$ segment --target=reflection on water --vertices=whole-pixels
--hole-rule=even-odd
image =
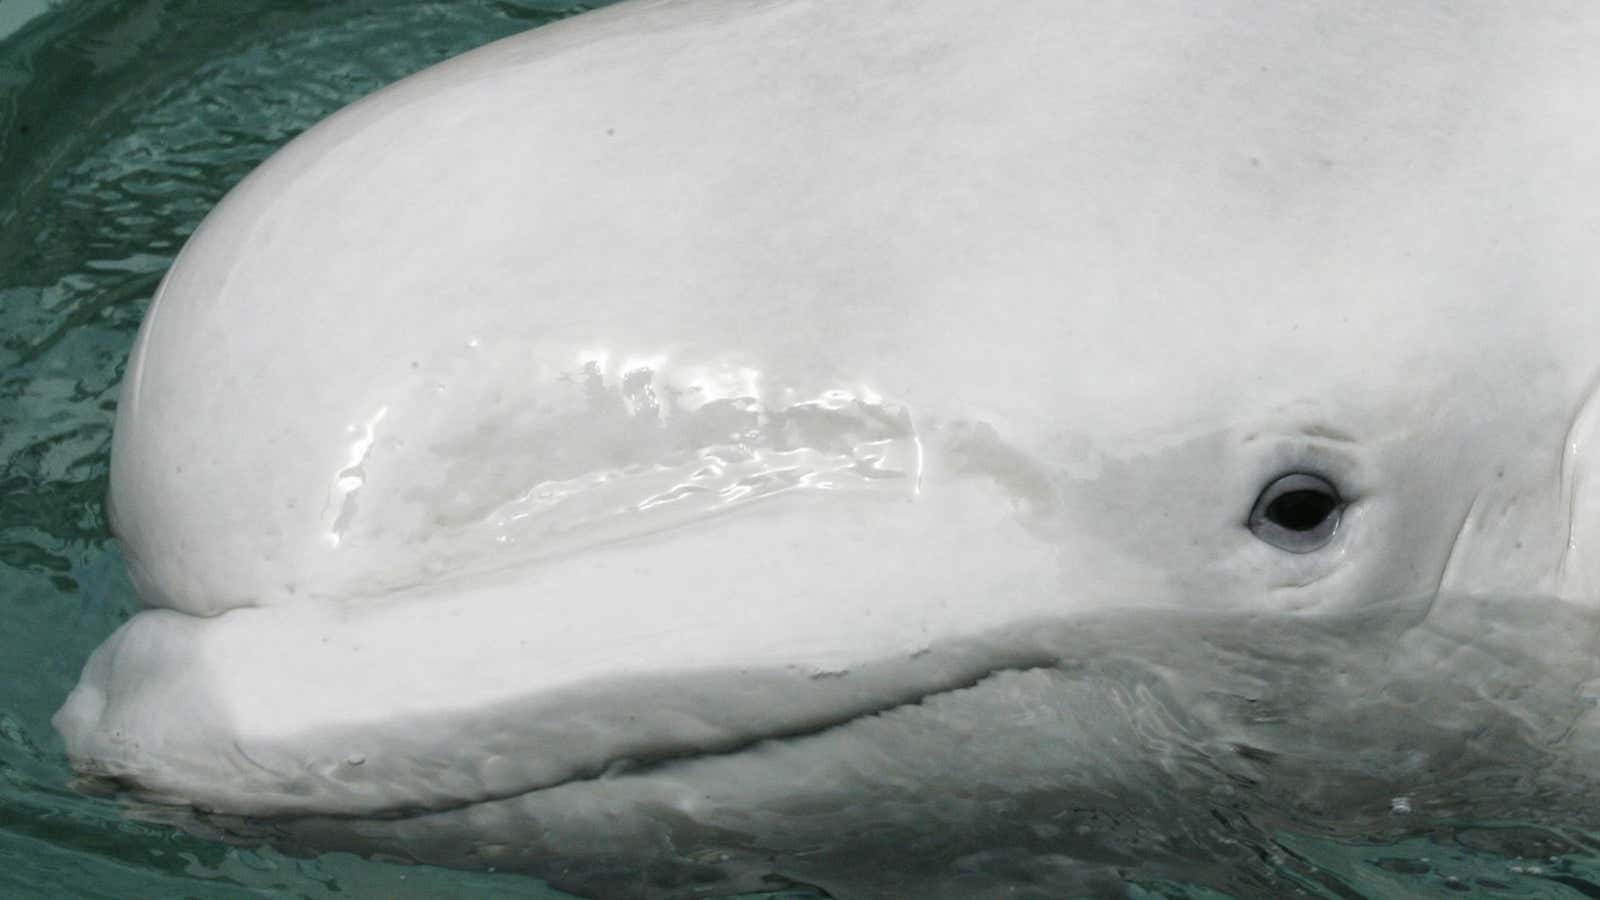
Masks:
[[[344,853],[287,857],[298,846],[332,847],[486,869],[537,869],[559,882],[625,889],[692,884],[749,890],[813,883],[967,896],[998,884],[1136,897],[1286,896],[1600,897],[1600,851],[1589,832],[1595,734],[1596,623],[1587,615],[1538,602],[1455,598],[1418,623],[1404,612],[1319,624],[1123,617],[1030,631],[1060,655],[1060,667],[1000,673],[982,684],[836,728],[719,757],[667,762],[580,784],[475,808],[376,824],[195,822],[176,810],[144,814],[206,833],[270,831],[282,849],[237,847],[122,814],[116,803],[74,795],[49,717],[73,684],[87,655],[136,608],[101,507],[117,382],[143,308],[170,258],[219,196],[281,142],[355,97],[431,62],[545,21],[559,4],[512,0],[449,3],[92,0],[0,6],[0,524],[0,896],[528,896],[545,890],[524,877],[372,862]],[[824,463],[853,477],[885,465],[915,471],[895,442],[909,438],[892,418],[873,421],[891,454],[859,461],[853,448]],[[770,459],[686,459],[674,485],[710,465],[715,491],[738,490],[746,468],[768,471],[784,446],[776,439]],[[840,827],[869,809],[881,826],[840,842]],[[532,489],[519,503],[544,511],[550,498]]]

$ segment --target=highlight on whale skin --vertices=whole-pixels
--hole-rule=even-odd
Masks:
[[[682,896],[806,883],[841,896],[971,896],[1023,886],[1061,892],[1164,877],[1270,894],[1283,883],[1248,841],[1284,829],[1398,839],[1440,821],[1525,814],[1580,828],[1591,799],[1600,654],[1600,340],[1600,7],[1546,0],[1081,5],[1019,0],[980,10],[954,0],[634,0],[489,45],[380,90],[293,139],[227,195],[186,244],[153,299],[126,370],[112,452],[110,517],[145,609],[106,639],[54,720],[82,786],[202,834],[534,874],[590,896]]]

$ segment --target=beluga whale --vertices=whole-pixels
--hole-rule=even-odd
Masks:
[[[144,609],[96,649],[54,721],[81,784],[202,832],[536,875],[585,895],[669,897],[807,883],[841,897],[1107,891],[1126,879],[1179,877],[1265,896],[1284,886],[1267,855],[1239,849],[1280,825],[1372,837],[1537,797],[1590,797],[1600,632],[1600,6],[1555,0],[1066,3],[1018,0],[979,9],[957,0],[634,0],[577,16],[448,60],[362,99],[292,140],[226,195],[185,245],[153,298],[125,372],[112,453],[110,516]]]

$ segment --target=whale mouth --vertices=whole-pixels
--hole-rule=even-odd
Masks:
[[[681,763],[732,758],[764,745],[823,737],[876,717],[891,715],[976,688],[994,677],[1056,668],[1059,662],[1043,653],[1016,654],[1006,664],[988,668],[964,665],[940,674],[940,687],[881,699],[874,705],[872,695],[889,686],[868,674],[875,683],[847,692],[856,704],[786,722],[766,722],[772,731],[709,733],[649,737],[634,735],[616,746],[616,756],[593,760],[570,759],[563,774],[513,784],[504,770],[493,783],[483,777],[495,760],[474,752],[471,735],[483,732],[467,715],[452,723],[411,722],[417,730],[444,727],[460,741],[451,770],[483,785],[481,791],[447,794],[393,781],[380,774],[382,769],[397,770],[395,755],[406,750],[388,734],[382,759],[355,753],[341,760],[346,772],[313,755],[316,747],[372,745],[373,733],[367,730],[357,741],[332,733],[301,737],[298,763],[285,766],[296,752],[286,747],[235,742],[230,750],[257,770],[260,777],[286,787],[280,796],[254,789],[244,804],[211,788],[202,796],[202,779],[190,772],[182,785],[155,781],[154,772],[129,759],[89,759],[76,762],[72,788],[81,793],[166,808],[187,808],[202,816],[239,816],[262,820],[319,817],[395,820],[424,817],[490,803],[528,799],[551,791],[649,773]],[[480,710],[485,719],[501,721],[526,710],[553,717],[571,711],[568,703],[549,706],[530,703],[522,710]],[[365,775],[383,779],[383,800],[352,792],[354,770],[372,763]],[[633,727],[641,726],[644,707],[623,702],[615,711]],[[757,675],[754,679],[795,698],[794,684]],[[724,682],[728,673],[704,673],[678,685],[692,691],[699,680]],[[811,702],[837,700],[841,694],[822,691]],[[321,783],[308,777],[308,770],[329,773]],[[542,769],[554,772],[556,763],[548,758]],[[634,693],[635,684],[611,686]],[[432,764],[447,765],[442,756],[433,756]],[[686,718],[680,710],[674,724],[681,725]],[[475,765],[480,767],[475,780],[470,773]]]
[[[236,607],[210,617],[159,608],[137,614],[95,652],[55,721],[76,771],[152,801],[249,816],[382,815],[465,806],[675,758],[734,751],[762,741],[809,734],[975,684],[996,671],[1052,664],[1053,656],[1010,623],[1036,619],[1058,602],[1039,585],[1052,583],[1054,559],[1024,535],[1010,498],[978,479],[960,478],[915,496],[876,488],[884,456],[855,453],[830,478],[861,487],[829,492],[823,479],[729,513],[721,496],[688,495],[693,514],[667,512],[674,525],[511,566],[487,566],[371,599]],[[986,597],[1018,614],[999,625],[973,597]],[[829,423],[861,412],[818,410]]]
[[[1053,665],[1055,659],[1039,645],[1010,634],[938,645],[845,667],[771,663],[752,658],[742,665],[693,665],[622,675],[540,672],[543,681],[513,681],[521,639],[491,646],[490,635],[507,627],[491,615],[472,619],[480,640],[467,640],[461,627],[426,660],[417,659],[415,638],[438,630],[472,605],[503,601],[490,592],[354,611],[317,608],[243,609],[204,619],[158,609],[137,616],[95,653],[56,721],[79,776],[147,801],[190,806],[205,812],[274,817],[314,815],[395,817],[467,806],[687,758],[736,752],[762,742],[814,734],[972,686],[997,672]],[[427,663],[438,690],[426,692],[404,662]]]

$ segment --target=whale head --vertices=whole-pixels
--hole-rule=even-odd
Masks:
[[[1599,16],[1494,2],[1448,11],[1423,3],[1070,10],[1044,0],[1008,3],[978,19],[958,3],[700,2],[627,3],[492,45],[413,76],[340,112],[287,145],[231,192],[188,242],[156,294],[129,362],[116,427],[110,497],[114,526],[146,610],[101,646],[56,720],[74,766],[146,798],[226,815],[339,820],[458,811],[556,796],[581,809],[636,770],[676,767],[637,802],[704,811],[714,764],[854,733],[892,744],[953,703],[971,718],[1018,696],[1059,697],[1071,663],[1122,653],[1180,668],[1182,635],[1212,647],[1265,627],[1285,671],[1326,672],[1375,621],[1388,636],[1463,620],[1482,598],[1515,598],[1513,621],[1588,621],[1600,583],[1600,297]],[[993,724],[992,758],[1027,743],[1013,717]],[[1196,655],[1215,675],[1248,670],[1237,655]],[[768,781],[763,798],[804,791],[796,776]]]

